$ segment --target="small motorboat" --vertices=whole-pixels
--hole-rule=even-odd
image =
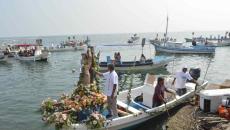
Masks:
[[[107,119],[99,123],[103,125],[99,128],[92,128],[92,126],[97,126],[98,121],[97,123],[95,120],[95,124],[87,124],[83,122],[83,123],[72,124],[72,127],[77,130],[83,130],[94,129],[107,130],[105,129],[114,130],[130,128],[133,128],[146,121],[154,118],[181,104],[186,101],[192,97],[201,90],[205,88],[209,82],[205,81],[199,81],[201,85],[200,86],[196,86],[196,84],[192,83],[186,83],[187,93],[181,96],[176,95],[176,97],[169,93],[165,93],[166,97],[167,103],[161,105],[157,107],[152,108],[152,97],[153,97],[156,84],[156,76],[149,75],[147,74],[144,84],[145,85],[135,88],[134,88],[120,92],[118,96],[117,97],[117,102],[118,112],[120,116],[116,118],[112,119]],[[172,76],[165,76],[165,86],[175,92],[175,88],[171,85],[173,78]]]
[[[137,36],[137,34],[134,34],[130,39],[129,38],[127,42],[131,44],[132,43],[138,42],[140,38],[140,37]]]
[[[115,61],[110,59],[110,57],[107,57],[107,62],[101,62],[99,63],[100,69],[100,71],[106,71],[107,69],[108,64],[114,63],[116,71],[135,71],[135,72],[151,70],[161,67],[166,67],[169,62],[172,61],[172,58],[164,56],[155,56],[154,59],[148,59],[144,61],[146,62],[136,61],[129,61],[115,62]]]
[[[178,45],[174,46],[173,44],[169,45],[171,44],[168,45],[167,43],[163,44],[159,44],[155,43],[153,44],[155,47],[155,51],[158,52],[172,53],[183,54],[211,54],[215,53],[215,47],[201,46],[192,46],[188,47],[180,45]]]
[[[41,46],[40,46],[36,44],[16,44],[18,45],[14,45],[20,48],[18,52],[16,53],[15,58],[21,61],[47,61],[49,53],[47,52],[49,51],[42,50]]]
[[[61,52],[70,51],[85,50],[87,47],[87,45],[82,45],[68,46],[61,46],[63,45],[59,46],[53,47],[48,48],[48,51],[51,52]]]
[[[68,37],[68,40],[64,42],[59,45],[55,46],[54,47],[53,43],[51,47],[45,49],[48,50],[50,52],[60,52],[71,51],[84,50],[86,49],[88,44],[90,41],[90,40],[87,35],[87,39],[83,41],[79,41],[75,39],[75,37],[74,35],[72,41],[70,37]]]

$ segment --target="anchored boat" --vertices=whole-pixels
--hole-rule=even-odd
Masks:
[[[215,53],[215,47],[199,46],[192,46],[188,47],[182,46],[170,46],[159,44],[155,44],[157,43],[153,44],[155,47],[156,52],[174,53],[183,54],[211,54]]]
[[[166,67],[169,62],[172,61],[172,58],[164,56],[155,56],[154,59],[148,59],[144,62],[138,61],[124,61],[117,63],[115,61],[114,65],[115,64],[116,71],[129,71],[131,70],[136,72],[139,71],[145,71],[150,70],[161,67]],[[107,65],[112,63],[113,61],[109,59],[108,57],[107,62],[100,62],[99,67],[100,65],[100,71],[107,71]]]
[[[86,46],[88,45],[76,45],[74,46],[63,46],[51,47],[47,50],[50,52],[59,52],[72,51],[83,50],[88,47]]]
[[[118,110],[120,116],[116,118],[112,119],[107,119],[103,122],[103,126],[100,128],[96,128],[102,130],[108,129],[111,130],[115,130],[127,128],[132,127],[138,125],[163,113],[181,104],[185,101],[192,97],[198,92],[205,87],[208,83],[207,81],[202,82],[200,86],[196,86],[196,84],[192,83],[186,83],[187,93],[181,96],[177,96],[175,97],[171,95],[168,93],[166,93],[167,97],[167,103],[157,107],[153,108],[152,107],[152,99],[156,85],[155,76],[147,75],[145,81],[144,85],[136,88],[131,89],[131,93],[130,94],[129,90],[123,91],[119,93],[117,102]],[[83,130],[87,130],[89,129],[85,123],[80,123],[82,124],[74,124],[71,126],[75,129]],[[168,88],[174,89],[171,85],[173,78],[173,77],[168,76],[170,77],[165,77],[165,86]],[[127,95],[131,94],[131,99],[130,96]],[[140,94],[142,98],[138,98],[140,97]]]
[[[130,39],[129,38],[127,42],[131,44],[132,43],[138,42],[140,38],[140,37],[137,36],[137,34],[134,34]]]
[[[41,47],[42,46],[40,46],[36,44],[17,44],[19,45],[15,45],[20,48],[18,52],[15,54],[15,58],[21,61],[47,61],[49,53],[48,55],[48,51],[43,51]]]

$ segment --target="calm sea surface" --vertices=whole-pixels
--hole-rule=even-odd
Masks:
[[[6,63],[0,62],[0,130],[8,130],[17,129],[22,130],[26,129],[31,130],[50,129],[54,129],[54,127],[46,124],[41,120],[41,116],[39,111],[40,103],[48,97],[57,98],[63,93],[70,93],[74,88],[74,84],[78,79],[80,67],[81,51],[74,52],[62,52],[50,54],[48,62],[38,62],[26,63],[11,59]],[[187,65],[189,67],[200,67],[202,71],[201,79],[203,79],[209,62],[211,62],[206,79],[213,83],[219,83],[230,78],[230,47],[223,47],[219,48],[216,48],[216,52],[213,56],[205,55],[167,55],[175,58],[168,66],[167,70],[163,69],[153,70],[152,73],[159,74],[165,74],[174,73],[179,70],[180,70],[183,65]],[[112,57],[114,52],[120,52],[123,60],[133,60],[136,55],[138,59],[141,53],[141,46],[128,46],[114,47],[102,46],[106,44],[124,44],[131,35],[129,34],[112,34],[110,35],[89,35],[91,42],[90,44],[95,45],[97,51],[101,50],[101,60],[105,60],[106,56],[109,55]],[[33,42],[35,38],[42,38],[45,45],[57,44],[67,39],[67,36],[52,36],[48,37],[36,37],[14,38],[0,38],[0,44],[9,43],[13,42],[18,43]],[[161,118],[149,121],[136,129],[142,129],[151,130],[155,129],[157,130],[161,128],[161,124],[167,119],[164,118]],[[147,57],[154,57],[155,54],[153,45],[146,44],[144,48],[144,52]],[[134,86],[142,85],[146,72],[135,74]],[[170,36],[175,37],[179,40],[183,40],[184,37],[191,37],[191,33],[171,33]],[[139,35],[148,38],[155,36],[155,34],[148,33]],[[124,79],[124,74],[119,74],[121,84]],[[208,32],[201,32],[197,35],[203,34],[208,35],[212,33]],[[86,36],[76,36],[80,39],[84,39]],[[73,68],[77,72],[72,73]],[[214,34],[222,34],[218,32],[213,33]]]

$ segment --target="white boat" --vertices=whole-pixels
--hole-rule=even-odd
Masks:
[[[184,44],[181,42],[172,42],[168,41],[167,35],[168,31],[168,18],[167,16],[166,32],[164,36],[165,36],[164,41],[162,42],[156,43],[152,43],[155,47],[155,51],[158,52],[170,53],[187,54],[210,54],[215,53],[215,49],[214,47],[202,46],[193,46],[187,47],[182,45]]]
[[[127,42],[131,44],[132,43],[138,42],[140,38],[140,37],[137,36],[137,34],[134,34],[130,39],[129,38]]]
[[[16,46],[20,47],[20,51],[16,52],[15,57],[17,59],[21,61],[47,61],[49,53],[48,52],[48,51],[43,50],[45,51],[43,51],[40,46],[32,44],[19,44]],[[24,54],[25,51],[29,49],[28,48],[31,50],[32,48],[34,52],[31,52],[34,54]]]
[[[87,45],[78,45],[76,46],[67,46],[53,47],[48,48],[48,51],[51,52],[61,52],[70,51],[85,50],[87,47]]]
[[[185,38],[186,42],[195,42],[200,43],[207,46],[221,47],[226,46],[230,46],[230,33],[228,32],[225,33],[225,36],[222,36],[218,35],[218,37],[214,37],[210,36],[209,39],[207,36],[206,38],[201,36],[199,37],[194,37],[194,31],[192,34],[192,38]]]
[[[147,76],[145,83],[143,86],[131,89],[131,102],[129,103],[128,104],[129,90],[123,91],[119,93],[118,98],[117,104],[119,108],[125,110],[129,114],[123,116],[112,119],[108,119],[104,122],[104,126],[101,128],[97,128],[97,130],[104,130],[108,129],[111,130],[115,130],[127,128],[134,127],[148,120],[160,115],[161,114],[181,104],[185,101],[192,97],[198,92],[205,87],[208,83],[207,81],[203,82],[202,83],[201,85],[196,87],[197,86],[193,83],[186,83],[187,93],[181,96],[176,96],[178,97],[174,98],[168,94],[166,94],[168,99],[167,103],[157,107],[153,108],[152,107],[152,98],[154,93],[156,82],[157,81],[151,80],[155,78],[152,76]],[[71,126],[75,129],[80,130],[89,130],[86,125],[83,123],[81,124],[74,124]],[[173,77],[165,77],[165,86],[169,88],[174,89],[171,85],[170,87]],[[135,98],[141,96],[139,95],[143,95],[142,103],[141,101],[136,101]]]
[[[169,64],[168,63],[172,61],[172,58],[164,56],[155,56],[154,59],[149,59],[147,60],[143,63],[142,63],[139,61],[122,61],[122,62],[117,64],[115,63],[116,72],[117,71],[121,72],[128,71],[133,71],[137,72],[144,71],[152,70],[160,67],[165,67]],[[100,65],[100,71],[107,71],[107,65],[112,62],[100,62],[99,67]]]
[[[188,47],[182,46],[173,46],[175,47],[171,46],[158,44],[153,44],[155,47],[156,52],[172,53],[177,54],[211,54],[215,53],[215,47],[201,46],[192,46]]]

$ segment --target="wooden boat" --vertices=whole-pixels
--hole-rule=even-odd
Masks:
[[[117,71],[131,71],[129,70],[137,72],[138,71],[145,71],[150,70],[161,67],[166,67],[169,62],[172,61],[172,58],[163,56],[155,56],[155,58],[153,59],[149,59],[147,60],[143,63],[142,63],[139,61],[123,61],[120,63],[115,63],[116,72]],[[100,71],[107,71],[107,65],[113,61],[109,60],[108,61],[110,62],[100,62],[99,67],[100,65]]]
[[[183,54],[210,54],[215,53],[215,49],[214,47],[202,46],[192,46],[188,47],[180,46],[176,47],[159,44],[153,44],[155,47],[156,52],[174,53]]]
[[[35,44],[17,44],[19,45],[15,45],[21,48],[20,49],[21,51],[16,52],[15,58],[21,61],[47,61],[49,53],[48,55],[48,51],[42,51],[41,47]],[[24,51],[29,50],[27,49],[31,50],[32,48],[34,52],[32,53],[34,54],[24,54]]]
[[[157,107],[153,108],[152,107],[152,97],[154,93],[156,82],[156,81],[151,79],[155,79],[154,76],[147,76],[147,77],[143,86],[131,89],[131,99],[129,95],[128,97],[130,91],[128,90],[123,91],[119,93],[117,103],[119,110],[125,111],[126,114],[116,118],[112,119],[107,119],[104,123],[103,127],[101,128],[97,128],[97,130],[104,130],[108,129],[111,130],[115,130],[129,128],[134,127],[148,120],[160,115],[165,112],[181,104],[185,101],[192,97],[198,92],[205,87],[208,83],[207,81],[201,83],[201,85],[196,87],[197,86],[193,83],[186,83],[187,93],[181,96],[176,96],[176,98],[171,95],[167,93],[167,103]],[[83,123],[81,124],[72,124],[72,128],[79,130],[88,130],[87,126]],[[174,89],[171,85],[170,87],[173,77],[165,77],[165,86],[169,88]],[[137,101],[136,98],[141,96],[139,95],[144,95],[142,96],[142,100]],[[128,99],[131,101],[132,102],[128,102]]]

